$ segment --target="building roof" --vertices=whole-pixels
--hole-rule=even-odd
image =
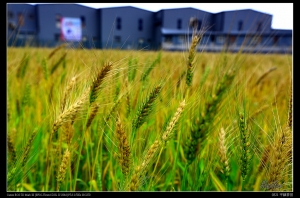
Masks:
[[[248,9],[241,9],[239,10],[229,10],[216,13],[214,14],[225,13],[233,12],[248,11],[260,13],[271,16],[273,15],[264,12],[256,11],[258,10]]]
[[[292,35],[292,30],[280,29],[271,29],[271,33],[273,34],[280,35],[285,34],[283,35],[288,35],[288,34]]]
[[[95,10],[96,9],[88,6],[87,6],[74,3],[44,3],[40,4],[36,4],[31,6],[55,6],[59,5],[64,6],[70,4],[70,5],[84,8],[93,9]]]
[[[169,11],[174,10],[178,10],[187,9],[191,9],[204,12],[209,13],[210,13],[210,12],[203,10],[198,9],[191,7],[185,7],[181,8],[174,8],[166,9],[162,9],[156,12],[162,11],[163,10],[168,11],[171,10]]]
[[[127,8],[132,8],[141,10],[153,13],[152,11],[147,10],[140,8],[132,6],[120,6],[116,7],[112,7],[98,8],[98,10],[107,9],[112,9]]]

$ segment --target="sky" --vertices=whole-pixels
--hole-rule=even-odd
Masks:
[[[143,9],[155,12],[164,9],[179,8],[190,7],[194,8],[213,13],[216,13],[224,11],[244,9],[251,9],[269,14],[273,16],[271,28],[276,29],[293,29],[293,3],[76,3],[78,4],[94,8],[104,8],[111,7],[128,6],[132,6]]]

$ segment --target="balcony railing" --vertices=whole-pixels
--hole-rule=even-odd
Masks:
[[[242,47],[243,52],[258,53],[283,53],[292,54],[292,46],[267,46],[259,45],[259,44],[255,46],[238,46],[234,44],[229,46],[215,45],[215,44],[211,42],[210,44],[202,45],[198,45],[197,50],[197,51],[214,52],[220,52],[224,50],[231,52],[238,52]],[[186,44],[178,45],[168,42],[163,42],[161,46],[163,50],[172,51],[186,51],[188,50]]]

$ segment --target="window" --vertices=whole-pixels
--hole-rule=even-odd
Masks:
[[[257,25],[257,30],[259,33],[262,29],[262,23],[260,21]]]
[[[60,14],[56,14],[55,18],[56,22],[56,28],[60,29],[61,25],[61,15]]]
[[[28,17],[30,20],[34,20],[34,15],[35,14],[31,13],[29,15],[28,13]]]
[[[121,30],[121,19],[119,16],[116,20],[116,26],[117,30]]]
[[[59,41],[60,39],[60,35],[61,34],[58,33],[54,34],[54,37],[55,41]]]
[[[12,11],[8,11],[8,19],[13,19],[14,15]]]
[[[274,46],[275,45],[279,44],[278,43],[279,37],[278,36],[274,36],[273,39]]]
[[[234,44],[236,40],[236,36],[232,36],[234,35],[230,36],[229,40],[230,44],[230,45]]]
[[[159,19],[155,19],[155,21],[154,26],[157,27],[161,26],[162,25],[162,21]]]
[[[239,21],[238,24],[238,31],[241,31],[243,28],[243,21]]]
[[[19,26],[23,26],[24,24],[24,17],[22,13],[18,13],[18,24]]]
[[[177,29],[182,29],[182,21],[183,20],[179,19],[177,21]]]
[[[178,37],[178,41],[180,44],[184,43],[184,39],[185,39],[184,35],[179,35]]]
[[[225,41],[224,36],[217,36],[217,38],[216,38],[218,43],[224,43],[224,39]]]
[[[144,43],[144,39],[143,38],[139,38],[138,42],[139,44],[143,44]]]
[[[61,14],[56,14],[55,19],[57,20],[55,21],[60,21],[61,19]]]
[[[194,29],[196,29],[198,25],[198,19],[194,17],[191,17],[189,22],[189,26]]]
[[[119,36],[115,36],[114,38],[114,42],[117,43],[121,43],[121,37]]]
[[[255,36],[252,40],[252,45],[255,46],[259,45],[262,41],[262,40],[261,36]]]
[[[200,30],[202,26],[202,20],[198,20],[198,25],[197,29]]]
[[[138,19],[138,30],[141,31],[143,30],[143,20],[142,19]]]
[[[211,41],[214,42],[215,42],[215,35],[211,35]]]
[[[168,43],[172,43],[172,36],[170,35],[166,35],[165,38],[165,42]]]
[[[81,20],[81,24],[82,28],[85,28],[86,27],[86,23],[85,16],[81,16],[80,18]]]
[[[16,26],[15,22],[9,22],[8,25],[9,30],[13,30],[17,27]]]

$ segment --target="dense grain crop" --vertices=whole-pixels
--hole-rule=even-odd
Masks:
[[[78,49],[63,45],[54,49],[28,47],[22,48],[8,47],[7,52],[7,100],[9,104],[7,126],[7,191],[278,191],[293,191],[292,124],[292,56],[281,54],[210,53],[198,52],[194,48],[199,43],[196,39],[185,52]]]

